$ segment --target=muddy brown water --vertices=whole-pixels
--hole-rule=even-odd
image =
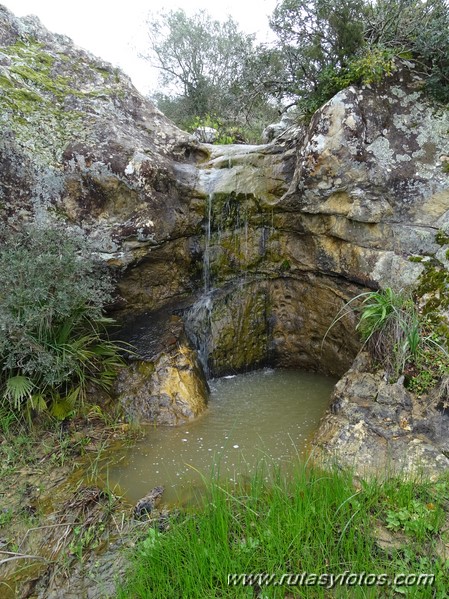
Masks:
[[[238,477],[250,475],[262,461],[287,470],[305,456],[307,443],[316,428],[329,403],[330,395],[336,379],[313,373],[298,371],[264,369],[244,374],[209,381],[211,391],[208,411],[196,421],[177,427],[149,427],[145,437],[133,447],[120,450],[114,457],[115,465],[109,465],[108,478],[109,484],[116,487],[132,502],[136,502],[155,486],[162,484],[165,488],[163,502],[170,505],[195,503],[204,486],[203,481],[218,473],[220,478],[235,481]]]

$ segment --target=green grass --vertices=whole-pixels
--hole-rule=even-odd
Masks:
[[[449,542],[445,523],[449,482],[445,480],[438,483],[412,483],[395,479],[384,482],[359,483],[356,490],[350,473],[325,472],[315,468],[302,467],[292,479],[286,479],[277,472],[269,484],[262,469],[254,475],[250,483],[237,489],[226,488],[216,481],[211,482],[208,497],[197,514],[185,513],[173,519],[168,530],[162,533],[155,525],[133,551],[130,568],[118,594],[118,598],[205,599],[228,597],[263,597],[269,598],[302,597],[445,597],[449,582],[448,563],[444,564],[435,551],[438,542]],[[283,574],[322,573],[340,574],[344,572],[387,574],[392,578],[399,573],[435,573],[435,583],[431,586],[396,587],[338,586],[332,590],[320,586],[266,585],[254,586],[228,585],[228,573],[266,573],[280,579]],[[393,549],[383,550],[373,533],[376,526],[400,539]]]

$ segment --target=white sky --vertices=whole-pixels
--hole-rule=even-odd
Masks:
[[[208,0],[127,0],[118,2],[103,0],[75,0],[67,1],[47,0],[0,0],[3,4],[17,16],[33,14],[38,16],[45,27],[53,32],[67,35],[73,39],[76,44],[120,68],[128,74],[137,88],[144,93],[152,92],[156,86],[157,72],[149,67],[148,63],[138,57],[138,53],[144,51],[147,47],[145,29],[145,22],[149,13],[161,10],[183,8],[187,14],[191,14],[203,8],[216,19],[225,20],[229,14],[239,23],[242,30],[248,33],[258,33],[258,41],[265,42],[269,34],[268,17],[273,11],[278,0],[220,0],[216,3]]]

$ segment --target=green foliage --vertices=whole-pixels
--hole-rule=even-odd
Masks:
[[[380,0],[374,3],[366,0],[281,0],[277,5],[270,19],[270,26],[276,37],[274,43],[256,46],[253,37],[243,34],[231,18],[224,22],[215,21],[203,10],[190,17],[182,10],[162,12],[148,23],[151,50],[149,60],[160,70],[162,90],[154,95],[159,108],[180,126],[186,128],[196,116],[203,120],[209,115],[218,115],[221,123],[249,129],[260,123],[262,127],[276,119],[276,111],[287,105],[298,104],[301,112],[306,118],[338,92],[351,84],[377,84],[392,74],[401,59],[410,59],[425,77],[425,87],[438,101],[449,102],[449,8],[447,0]]]
[[[418,313],[413,300],[410,295],[403,292],[396,293],[391,287],[381,291],[368,293],[359,308],[360,318],[357,327],[374,359],[383,365],[391,375],[398,377],[403,371],[407,362],[415,360],[418,353],[420,342],[420,326]]]
[[[0,513],[0,527],[5,526],[5,525],[10,523],[13,517],[13,511],[10,509],[3,509]]]
[[[254,474],[249,482],[235,487],[213,480],[198,514],[185,513],[172,519],[165,533],[153,527],[146,537],[133,551],[131,564],[118,595],[119,599],[131,597],[144,598],[188,597],[194,599],[226,597],[253,598],[256,586],[228,585],[228,575],[234,573],[266,573],[281,582],[282,574],[304,572],[316,573],[349,571],[356,572],[385,573],[392,579],[399,572],[425,572],[436,574],[433,585],[406,589],[414,597],[444,597],[449,580],[443,559],[433,549],[439,539],[445,540],[444,519],[445,494],[449,490],[446,480],[431,483],[409,482],[396,478],[383,481],[363,481],[355,491],[350,472],[326,471],[302,465],[291,479],[286,479],[277,470],[268,472],[262,467]],[[282,584],[261,584],[264,598],[283,599],[287,596],[323,598],[332,596],[374,598],[379,596],[379,587],[339,585],[336,589],[316,584],[308,595],[307,588],[284,579]],[[381,524],[394,530],[405,531],[408,538],[385,552],[376,540],[375,530]]]
[[[339,77],[342,84],[346,86],[352,83],[370,84],[379,83],[386,77],[390,76],[395,69],[394,60],[397,55],[393,49],[376,46],[372,48],[368,47],[359,55],[351,59],[348,66]]]
[[[427,392],[433,387],[440,385],[449,376],[449,324],[447,313],[449,306],[449,272],[441,261],[434,257],[424,262],[424,270],[419,279],[416,291],[416,297],[419,307],[420,333],[421,340],[419,350],[413,363],[409,365],[409,380],[408,385],[411,390],[419,394]],[[449,244],[449,238],[444,231],[439,231],[435,237],[436,242],[441,246]]]
[[[112,286],[107,274],[95,261],[83,236],[58,228],[41,227],[36,225],[20,232],[10,231],[0,232],[3,241],[0,251],[1,272],[0,276],[0,405],[2,413],[31,418],[32,414],[49,410],[52,415],[62,419],[75,412],[84,400],[88,386],[92,385],[108,390],[120,364],[117,346],[107,339],[105,328],[113,322],[103,316],[102,311],[111,298]]]
[[[221,123],[244,125],[266,111],[271,114],[272,110],[265,100],[247,93],[248,72],[250,71],[254,53],[254,36],[246,34],[240,31],[236,22],[230,17],[224,22],[214,20],[206,11],[199,11],[189,17],[182,9],[165,11],[153,16],[147,23],[150,43],[150,53],[146,58],[160,70],[160,82],[163,91],[153,95],[158,107],[181,127],[187,127],[194,118],[206,119],[208,115],[218,115]]]
[[[73,530],[73,538],[69,547],[70,552],[81,562],[83,562],[86,551],[98,548],[101,543],[101,536],[105,528],[105,524],[101,522],[88,526],[78,525]]]
[[[285,0],[277,5],[270,20],[270,26],[277,35],[280,48],[287,58],[285,62],[290,82],[297,81],[298,91],[312,89],[318,84],[320,71],[330,67],[344,67],[350,57],[354,56],[363,42],[363,24],[362,17],[365,6],[363,0],[311,0]]]
[[[444,512],[441,508],[437,509],[433,503],[425,505],[420,500],[413,500],[407,507],[396,510],[388,510],[386,519],[388,528],[394,531],[403,530],[408,534],[422,540],[428,533],[435,533],[439,531],[444,520]]]
[[[445,231],[441,230],[440,230],[436,233],[435,237],[435,241],[441,246],[449,244],[449,236]]]
[[[449,7],[446,0],[431,0],[424,2],[417,0],[384,0],[374,3],[363,0],[347,0],[340,2],[333,0],[315,0],[308,2],[301,0],[284,0],[277,5],[269,23],[277,36],[276,46],[282,59],[278,65],[277,71],[267,83],[275,94],[295,98],[305,115],[309,116],[336,93],[353,83],[376,84],[393,73],[396,59],[413,59],[426,77],[426,87],[439,101],[449,102]]]
[[[445,102],[449,102],[449,38],[447,34],[449,27],[449,5],[447,0],[429,0],[425,3],[418,0],[381,0],[371,6],[368,12],[365,27],[365,38],[368,44],[392,48],[399,52],[408,51],[428,76],[426,86],[430,93],[439,100]]]

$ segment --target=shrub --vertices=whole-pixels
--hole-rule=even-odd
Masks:
[[[121,362],[117,346],[106,338],[106,328],[112,321],[103,316],[103,308],[111,299],[112,286],[110,278],[94,259],[84,236],[61,228],[33,225],[20,232],[2,231],[0,237],[3,241],[0,251],[0,355],[0,407],[4,413],[14,414],[18,418],[25,416],[29,421],[34,412],[48,411],[57,418],[64,418],[77,409],[84,401],[89,384],[108,390]]]

